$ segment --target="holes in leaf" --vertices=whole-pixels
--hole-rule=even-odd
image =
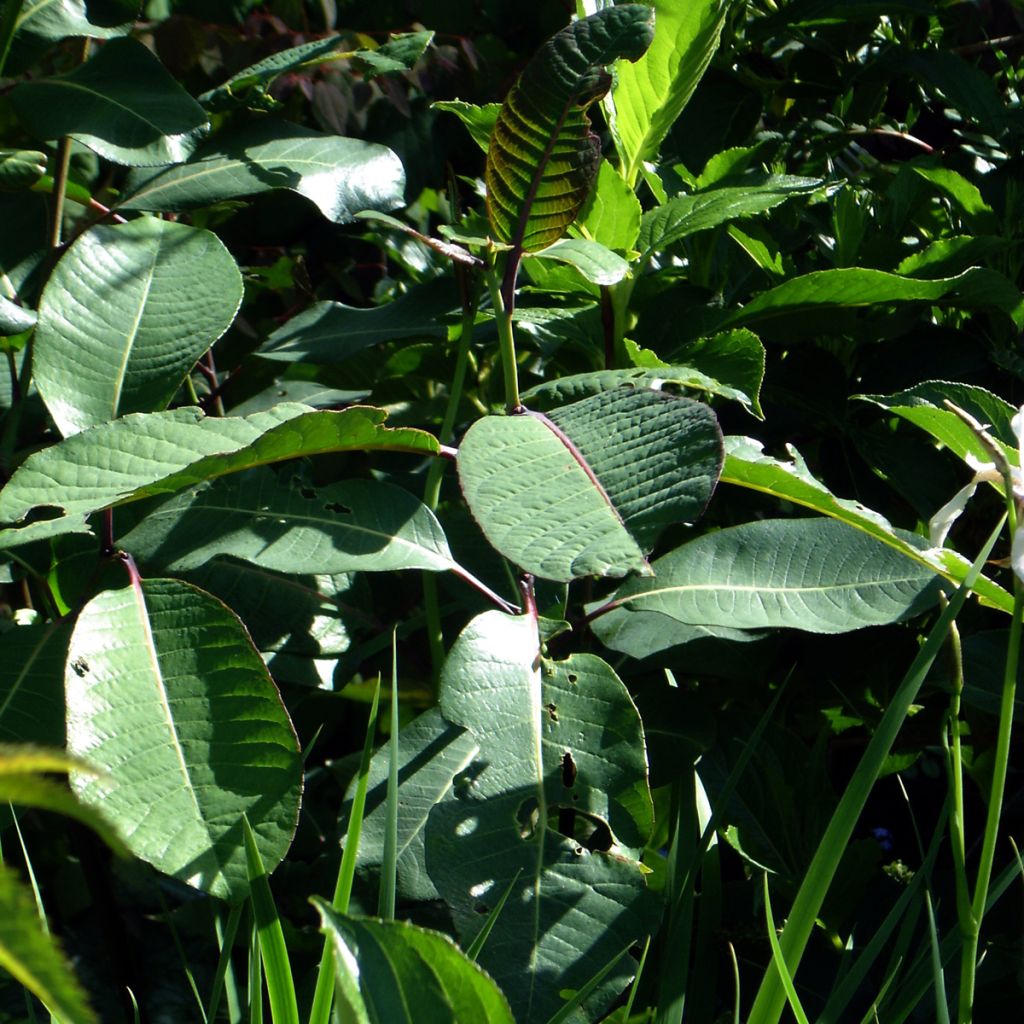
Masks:
[[[345,515],[351,514],[351,509],[337,502],[329,502],[324,506],[325,510],[336,513],[336,514]]]
[[[298,489],[302,497],[308,500],[312,500],[315,499],[317,492],[312,488],[303,486]]]
[[[521,838],[528,840],[534,837],[539,823],[539,806],[536,798],[530,797],[523,801],[519,806],[515,814],[516,822]]]
[[[477,903],[474,907],[474,912],[483,916],[485,916],[490,913],[490,908],[486,904],[482,903]]]
[[[548,703],[545,707],[548,713],[549,719],[553,722],[559,722],[557,706],[553,703]]]
[[[571,789],[575,783],[577,773],[577,769],[574,760],[570,751],[565,751],[561,763],[562,779],[562,783],[565,788]]]
[[[578,681],[578,676],[573,673],[569,673],[567,677],[569,684],[576,684]]]

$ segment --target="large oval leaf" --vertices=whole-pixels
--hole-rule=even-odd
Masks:
[[[209,128],[205,111],[177,82],[146,47],[133,39],[115,39],[105,44],[88,62],[65,75],[20,84],[10,96],[20,120],[29,132],[42,139],[54,139],[68,135],[115,163],[140,166],[181,162],[189,157]]]
[[[101,770],[99,775],[75,773],[71,782],[83,801],[100,807],[121,830],[131,851],[164,872],[205,891],[235,902],[249,891],[241,815],[247,815],[268,872],[285,856],[296,826],[302,782],[301,758],[295,734],[277,691],[241,623],[226,606],[191,585],[175,580],[150,580],[100,594],[83,608],[72,637],[66,676],[68,749]]]
[[[660,612],[682,623],[748,629],[787,627],[822,633],[840,633],[868,626],[895,622],[926,609],[938,598],[937,574],[901,553],[843,523],[831,520],[764,520],[718,531],[683,546],[654,562],[655,578],[627,581],[593,616],[629,614],[630,609]]]
[[[402,204],[405,184],[404,168],[396,154],[383,145],[325,134],[274,118],[251,123],[218,137],[196,153],[188,162],[156,170],[134,171],[128,178],[118,207],[132,210],[182,211],[230,199],[261,194],[276,189],[289,189],[312,201],[326,217],[336,223],[348,223],[360,210],[391,210]]]
[[[228,329],[242,301],[242,277],[231,255],[212,232],[153,218],[142,218],[123,225],[98,225],[81,235],[59,262],[42,293],[32,368],[36,384],[60,430],[67,435],[132,412],[150,412],[166,407],[195,361]]]
[[[635,850],[647,840],[653,821],[641,720],[625,688],[610,667],[592,655],[577,655],[563,662],[541,661],[536,619],[490,611],[472,620],[454,644],[443,669],[440,700],[443,716],[467,729],[481,749],[478,757],[455,781],[454,791],[431,811],[427,821],[426,856],[429,876],[451,909],[460,935],[468,940],[479,930],[486,914],[511,885],[511,890],[479,959],[507,994],[519,1021],[546,1021],[563,1006],[562,992],[578,989],[651,927],[655,902],[646,889]],[[628,979],[634,963],[625,957],[585,1003],[580,1020],[596,1020]],[[590,848],[578,837],[555,831],[567,815],[577,823],[611,830]]]
[[[599,139],[591,132],[585,109],[607,91],[612,80],[602,68],[620,57],[635,60],[645,51],[653,36],[652,11],[642,4],[630,4],[609,8],[574,22],[543,44],[505,99],[490,140],[485,171],[488,214],[496,238],[526,252],[540,250],[557,240],[574,220],[594,183],[600,160]]]
[[[335,912],[325,900],[313,898],[322,919],[322,929],[334,951],[334,968],[338,984],[338,1000],[348,1005],[344,1019],[361,1024],[515,1024],[508,1002],[490,977],[442,933],[401,922],[349,917]]]

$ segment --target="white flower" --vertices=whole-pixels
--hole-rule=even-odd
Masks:
[[[973,479],[934,514],[929,523],[929,537],[932,545],[941,549],[953,524],[960,515],[981,482],[1000,482],[1003,478],[995,463],[983,463],[968,452],[964,459],[974,471]],[[1011,420],[1011,428],[1018,441],[1018,466],[1010,467],[1013,495],[1018,508],[1017,525],[1012,542],[1011,565],[1018,578],[1024,583],[1024,405]]]

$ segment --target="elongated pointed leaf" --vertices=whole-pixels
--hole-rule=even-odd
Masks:
[[[264,468],[189,490],[164,502],[120,540],[125,549],[148,561],[178,572],[195,568],[217,555],[230,555],[269,569],[291,573],[336,573],[361,570],[380,571],[403,569],[449,570],[455,564],[442,529],[433,513],[410,493],[394,485],[371,480],[344,481],[320,487],[295,478],[290,483]]]
[[[203,108],[189,96],[146,47],[133,39],[118,39],[108,42],[82,66],[62,76],[22,83],[11,93],[11,101],[26,130],[41,139],[55,139],[67,134],[115,163],[142,167],[187,160],[209,128]]]
[[[153,218],[143,218],[123,225],[98,225],[83,234],[61,259],[42,294],[33,360],[34,379],[54,420],[66,436],[130,412],[154,412],[166,406],[195,362],[229,327],[242,301],[242,277],[231,255],[212,232]]]
[[[403,203],[405,173],[396,154],[380,144],[328,135],[275,118],[258,120],[221,135],[197,151],[188,162],[153,170],[137,170],[130,174],[118,205],[122,209],[160,211],[183,211],[225,200],[257,195],[276,189],[289,189],[312,201],[325,217],[338,224],[350,222],[356,213],[366,209],[391,210]]]
[[[606,9],[573,23],[542,45],[506,98],[491,136],[485,173],[489,219],[497,239],[529,252],[547,247],[564,233],[587,197],[597,173],[600,157],[598,138],[591,132],[585,108],[607,91],[611,80],[603,68],[618,58],[636,60],[652,41],[651,10],[643,5],[631,4]]]
[[[472,1021],[490,1024],[515,1024],[507,1001],[492,979],[444,934],[403,922],[351,917],[337,913],[327,902],[315,897],[313,901],[320,914],[323,930],[334,950],[334,967],[342,995],[354,1011],[348,1019],[359,1024],[467,1024]]]
[[[192,586],[175,580],[153,580],[99,594],[81,612],[72,638],[66,677],[68,749],[101,771],[100,775],[73,774],[73,788],[85,802],[98,806],[120,828],[131,851],[160,870],[205,891],[235,902],[249,891],[241,815],[246,814],[256,834],[262,860],[270,871],[285,856],[296,826],[302,782],[301,759],[294,730],[271,679],[239,620],[220,602]]]
[[[98,1018],[89,1006],[84,992],[55,938],[42,930],[35,904],[29,891],[22,886],[15,871],[0,863],[0,966],[22,985],[40,999],[49,1010],[67,1024],[98,1024]]]
[[[88,532],[86,517],[100,509],[162,493],[172,493],[198,483],[244,469],[306,455],[338,451],[388,449],[431,454],[439,449],[434,437],[416,429],[382,427],[386,412],[370,407],[353,407],[339,412],[311,410],[299,404],[286,404],[245,417],[207,418],[195,407],[150,414],[133,414],[77,434],[27,458],[0,493],[0,522],[17,522],[38,506],[60,507],[64,513],[57,518],[0,531],[0,547],[69,532]]]
[[[480,929],[491,907],[517,878],[479,959],[507,993],[518,1020],[546,1021],[562,1006],[562,991],[578,989],[627,945],[641,938],[650,926],[653,903],[635,857],[635,846],[644,843],[652,822],[641,721],[622,683],[606,663],[590,655],[577,655],[563,662],[541,661],[536,620],[490,612],[475,618],[459,636],[444,666],[440,706],[445,717],[468,729],[481,749],[477,760],[456,778],[454,793],[431,811],[427,825],[427,867],[434,884],[452,910],[459,933],[466,942]],[[574,838],[557,833],[552,824],[560,809],[572,810],[610,828],[612,838],[592,851]],[[632,961],[625,959],[585,1005],[585,1020],[595,1020],[629,978]]]
[[[690,98],[718,45],[728,0],[654,0],[656,15],[654,39],[645,55],[633,65],[621,63],[616,68],[617,79],[614,94],[614,133],[626,180],[632,185],[645,161],[655,159],[662,141]]]
[[[822,633],[837,633],[894,622],[923,611],[938,599],[936,575],[915,561],[844,524],[830,520],[802,520],[764,520],[722,530],[684,545],[654,562],[655,578],[627,581],[604,607],[608,613],[628,614],[631,608],[661,612],[685,624],[751,629],[786,627]]]

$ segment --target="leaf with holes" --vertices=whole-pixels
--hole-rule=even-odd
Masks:
[[[225,605],[191,585],[175,580],[149,580],[101,593],[82,609],[72,637],[66,676],[68,749],[99,770],[99,774],[73,773],[72,786],[83,801],[102,810],[121,831],[133,853],[165,873],[234,903],[246,897],[248,884],[241,816],[246,814],[269,872],[288,850],[297,822],[302,782],[301,756],[294,731],[275,686],[241,623]]]
[[[603,67],[620,58],[637,60],[652,40],[652,11],[642,4],[628,4],[609,8],[570,24],[542,45],[506,97],[490,139],[485,170],[488,214],[496,239],[524,252],[539,251],[557,240],[573,221],[590,192],[600,165],[600,141],[590,130],[586,107],[606,93],[612,80]]]
[[[721,436],[714,415],[706,406],[681,397],[647,389],[616,388],[544,414],[489,417],[479,420],[468,431],[459,450],[458,469],[463,492],[474,516],[493,546],[525,570],[543,578],[565,581],[592,574],[620,576],[630,572],[651,573],[644,555],[668,523],[694,520],[701,514],[714,488],[722,464]]]
[[[454,781],[454,790],[429,813],[426,836],[426,864],[432,881],[450,907],[463,942],[471,939],[496,901],[517,878],[479,960],[509,996],[518,1019],[545,1021],[562,1006],[561,991],[578,989],[621,950],[647,933],[657,904],[646,888],[636,854],[649,837],[653,822],[641,719],[624,686],[608,665],[593,655],[575,655],[561,663],[541,659],[536,619],[490,611],[472,620],[453,645],[442,674],[440,701],[444,718],[467,729],[481,749],[477,757]],[[632,960],[619,964],[584,1004],[585,1020],[596,1020],[630,978]]]
[[[143,218],[123,225],[98,225],[83,234],[61,259],[43,291],[33,357],[33,377],[53,418],[65,436],[132,412],[150,412],[165,408],[196,361],[230,326],[242,301],[242,277],[230,253],[212,232],[153,218]]]

